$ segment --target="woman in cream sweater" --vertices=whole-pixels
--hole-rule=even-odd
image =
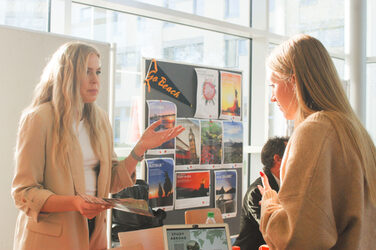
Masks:
[[[159,132],[154,131],[161,121],[153,124],[147,129],[128,157],[119,162],[114,152],[112,130],[107,115],[95,103],[100,88],[99,75],[101,70],[99,52],[93,47],[84,43],[73,42],[62,45],[55,53],[45,69],[40,82],[36,87],[33,101],[21,116],[15,156],[16,160],[16,168],[12,186],[12,194],[16,205],[20,210],[16,226],[14,249],[55,249],[67,250],[106,249],[105,210],[111,207],[107,203],[95,204],[87,201],[100,199],[134,184],[136,164],[147,149],[154,148],[176,136],[185,129],[180,126]]]
[[[263,194],[260,227],[265,240],[271,249],[339,249],[343,250],[364,249],[374,249],[376,245],[376,152],[373,142],[351,107],[329,54],[322,44],[316,39],[307,35],[297,35],[277,47],[269,57],[267,65],[269,70],[268,77],[272,90],[271,101],[277,103],[286,118],[295,122],[295,129],[288,143],[281,165],[281,188],[278,194],[269,187],[267,177],[261,173],[266,188],[258,187]]]

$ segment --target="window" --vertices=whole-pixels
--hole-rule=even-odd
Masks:
[[[367,65],[367,76],[366,97],[366,127],[372,138],[374,142],[375,144],[376,142],[376,109],[373,107],[376,107],[376,97],[375,99],[376,91],[376,63],[371,63]]]
[[[247,0],[135,0],[147,4],[148,4],[188,13],[206,17],[218,20],[229,22],[240,25],[249,26],[250,20],[250,5],[251,1]],[[121,2],[117,0],[106,0],[108,1]]]
[[[225,0],[225,18],[235,18],[239,17],[239,0]]]
[[[43,31],[47,31],[48,27],[48,0],[16,0],[18,1],[10,0],[0,0],[0,24],[19,27],[24,28]]]
[[[88,7],[80,4],[72,4],[72,22],[71,29],[73,35],[89,39],[94,39],[112,43],[116,43],[116,68],[114,112],[115,121],[114,128],[116,132],[115,147],[131,147],[136,141],[131,136],[132,127],[144,127],[137,123],[142,119],[137,119],[137,115],[141,116],[141,110],[137,110],[141,97],[142,83],[141,57],[173,60],[188,63],[207,65],[218,67],[235,67],[243,71],[243,85],[249,82],[249,56],[250,40],[246,39],[176,24],[171,26],[162,21],[121,13],[116,14],[117,18],[113,19],[114,11],[90,7],[91,11],[90,22],[81,22],[77,16],[81,14],[79,10]],[[244,103],[247,103],[248,93],[246,85],[244,92]],[[239,53],[238,41],[242,41],[241,50],[242,54]],[[114,32],[113,25],[117,25],[119,32]],[[176,6],[187,1],[175,1]]]
[[[314,36],[322,42],[330,52],[344,53],[344,25],[345,1],[341,0],[312,0],[286,1],[270,0],[273,2],[269,7],[269,30],[272,32],[283,35],[290,36],[300,33],[305,33]]]

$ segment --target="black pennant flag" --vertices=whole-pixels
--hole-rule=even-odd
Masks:
[[[151,87],[171,97],[172,97],[189,106],[192,107],[191,103],[186,99],[186,98],[176,86],[163,71],[161,68],[158,68],[157,61],[154,59],[152,59],[147,75],[146,79],[145,79],[144,83],[147,87],[149,93]]]

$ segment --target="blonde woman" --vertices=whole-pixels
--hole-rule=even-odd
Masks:
[[[23,113],[20,122],[16,151],[16,170],[12,185],[12,194],[16,205],[20,210],[17,221],[14,242],[14,249],[75,249],[79,250],[90,249],[106,249],[105,216],[104,210],[111,208],[107,203],[95,204],[85,201],[108,196],[109,192],[117,192],[126,187],[134,184],[136,164],[147,149],[153,148],[178,135],[184,129],[180,126],[159,132],[154,131],[161,121],[153,124],[147,129],[129,156],[125,160],[118,162],[113,149],[113,135],[107,115],[95,103],[100,88],[99,75],[101,70],[99,53],[93,46],[72,41],[60,47],[46,66],[40,82],[37,86],[32,103]],[[84,195],[84,200],[80,194]]]
[[[278,194],[270,188],[267,177],[261,172],[266,188],[258,187],[263,195],[262,202],[260,228],[265,240],[271,249],[374,249],[376,244],[376,151],[373,142],[352,109],[343,89],[339,78],[330,56],[322,44],[316,39],[307,35],[297,35],[276,48],[269,58],[267,65],[269,69],[268,77],[272,90],[271,101],[277,103],[286,118],[295,121],[295,129],[288,144],[282,161],[281,172],[281,188]]]

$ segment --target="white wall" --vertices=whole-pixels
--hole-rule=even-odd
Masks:
[[[0,193],[1,201],[0,212],[1,216],[0,231],[0,249],[12,249],[15,224],[18,212],[11,197],[11,184],[14,172],[14,152],[18,122],[22,111],[31,101],[33,90],[39,79],[43,69],[49,58],[56,49],[61,45],[66,42],[79,39],[71,37],[56,35],[49,33],[29,31],[5,26],[0,26],[0,118],[0,154],[2,173],[0,176]],[[106,110],[108,110],[109,78],[109,61],[110,45],[108,44],[89,41],[85,41],[96,46],[100,50],[102,63],[101,90],[98,100],[98,104]]]

